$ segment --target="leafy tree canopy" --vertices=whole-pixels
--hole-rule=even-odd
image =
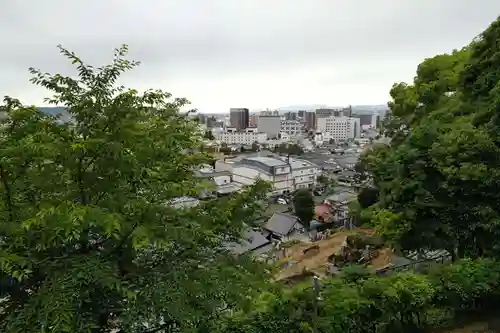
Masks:
[[[300,220],[304,226],[308,227],[310,223],[314,216],[314,210],[315,206],[312,192],[308,189],[300,189],[295,192],[293,200],[295,214]]]
[[[222,321],[216,332],[228,333],[291,332],[315,332],[330,333],[370,333],[423,332],[427,329],[443,326],[453,321],[454,314],[458,317],[482,311],[499,304],[500,296],[498,292],[500,273],[500,267],[498,262],[483,259],[474,261],[467,260],[434,269],[427,275],[406,272],[380,277],[369,274],[361,267],[349,267],[340,278],[331,278],[320,281],[319,292],[320,298],[315,301],[311,280],[295,286],[289,290],[280,289],[276,292],[264,293],[256,299],[250,311],[236,313]]]
[[[461,257],[467,256],[500,255],[500,205],[500,186],[500,132],[498,116],[500,100],[500,21],[497,20],[471,44],[461,50],[427,59],[419,66],[413,84],[399,83],[394,85],[391,91],[392,100],[389,104],[391,113],[384,125],[385,134],[392,139],[391,145],[378,147],[362,158],[363,167],[373,175],[376,188],[380,191],[377,205],[380,230],[403,249],[414,250],[444,248]]]
[[[109,332],[114,329],[120,332],[185,331],[201,328],[228,308],[234,308],[259,285],[262,267],[243,257],[235,257],[229,254],[224,245],[238,237],[244,223],[255,217],[254,199],[264,198],[267,187],[262,183],[228,199],[203,203],[197,209],[177,208],[171,205],[173,198],[196,195],[206,186],[193,176],[193,171],[209,160],[207,155],[196,153],[201,139],[195,123],[178,112],[188,101],[159,90],[149,90],[143,93],[116,85],[119,75],[139,65],[126,59],[126,46],[116,50],[112,64],[96,69],[86,64],[73,53],[61,47],[60,52],[75,65],[78,73],[76,78],[48,74],[32,68],[32,82],[46,88],[52,95],[47,102],[65,107],[71,116],[71,122],[62,123],[55,117],[43,114],[36,107],[27,107],[7,96],[0,110],[3,115],[0,126],[0,280],[3,298],[0,302],[0,332]]]

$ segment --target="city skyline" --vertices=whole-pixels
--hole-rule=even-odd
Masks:
[[[59,0],[29,3],[7,1],[0,15],[0,34],[3,52],[0,56],[0,93],[19,98],[26,104],[44,105],[43,100],[47,93],[29,83],[28,67],[32,66],[49,72],[67,74],[71,66],[59,55],[55,45],[61,44],[95,66],[108,62],[113,48],[124,43],[130,45],[130,59],[142,61],[142,66],[125,76],[123,84],[137,89],[160,88],[178,97],[187,97],[201,113],[227,113],[231,107],[248,108],[252,111],[279,108],[288,105],[313,104],[336,105],[385,104],[389,99],[389,89],[394,82],[412,80],[416,67],[424,58],[451,51],[458,46],[466,44],[496,18],[500,10],[500,3],[492,0],[481,1],[481,6],[464,0],[402,2],[394,0],[352,3],[331,0],[301,1],[296,0],[267,2],[256,0],[249,2],[216,0],[209,2],[190,0],[178,2],[151,0],[145,2],[89,1],[66,6]],[[88,24],[88,17],[92,17],[92,24]]]

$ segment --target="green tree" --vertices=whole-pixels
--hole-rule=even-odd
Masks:
[[[281,143],[281,144],[275,147],[275,152],[279,153],[284,154],[288,153],[288,145],[285,143]]]
[[[203,203],[197,209],[177,208],[169,204],[177,197],[197,195],[205,186],[192,172],[208,161],[207,156],[196,152],[201,140],[194,122],[178,111],[188,101],[158,90],[149,90],[142,94],[116,85],[119,75],[139,64],[125,59],[126,46],[116,50],[112,64],[97,69],[85,64],[74,54],[60,47],[61,53],[77,66],[78,78],[52,75],[31,68],[32,82],[49,90],[52,95],[47,102],[65,107],[71,116],[70,123],[61,123],[54,117],[42,114],[36,107],[25,107],[15,99],[7,98],[1,107],[0,156],[0,281],[7,281],[9,289],[2,288],[3,298],[0,305],[0,332],[109,332],[114,329],[123,332],[171,331],[173,327],[182,332],[201,327],[219,316],[224,309],[237,307],[242,298],[258,286],[261,267],[241,257],[234,257],[225,250],[227,242],[238,239],[244,223],[256,215],[254,199],[263,199],[268,186],[260,184],[228,200]]]
[[[378,332],[385,333],[430,331],[453,320],[454,314],[460,321],[465,316],[497,306],[500,296],[498,292],[500,267],[499,263],[492,260],[478,259],[480,260],[464,260],[452,265],[444,265],[432,270],[426,275],[409,272],[395,273],[389,276],[377,276],[358,266],[348,266],[346,270],[341,272],[340,277],[326,278],[320,281],[320,296],[316,313],[311,281],[307,281],[286,289],[277,288],[271,292],[263,293],[253,300],[253,304],[244,312],[240,311],[224,318],[219,328],[218,332],[250,332],[257,333],[269,332],[270,327],[274,332],[313,332],[313,319],[319,332],[335,333],[340,332],[363,333]]]
[[[292,144],[291,146],[290,144],[287,150],[287,153],[291,155],[297,155],[299,156],[303,154],[304,152],[304,150],[297,144]]]
[[[317,180],[319,184],[326,185],[329,181],[328,177],[322,174],[323,175],[318,176]]]
[[[315,207],[313,195],[309,189],[300,189],[295,192],[293,200],[294,210],[295,210],[295,214],[306,228],[309,228],[310,222],[314,216],[314,209]]]
[[[371,274],[367,268],[363,266],[359,265],[348,265],[342,269],[340,276],[341,279],[348,283],[355,283],[359,281],[365,280],[371,276]]]
[[[357,197],[357,200],[362,208],[367,208],[371,206],[377,202],[378,200],[378,190],[374,188],[370,187],[364,187],[359,190]]]
[[[390,146],[378,147],[362,158],[366,170],[372,174],[375,186],[380,192],[378,207],[385,211],[381,216],[391,213],[395,217],[382,222],[381,229],[388,235],[394,236],[397,244],[404,250],[439,249],[445,248],[457,257],[500,256],[500,244],[497,237],[500,233],[500,228],[497,222],[500,217],[500,209],[497,203],[500,199],[500,194],[497,189],[500,184],[500,146],[498,120],[495,109],[498,104],[500,89],[495,80],[500,73],[492,63],[499,56],[500,24],[497,20],[476,40],[461,50],[427,59],[419,67],[413,84],[397,84],[392,88],[391,116],[384,125],[384,133],[392,139]]]
[[[258,143],[259,142],[254,142],[253,141],[251,150],[254,152],[255,152],[259,151],[260,147]]]
[[[204,139],[211,140],[215,140],[215,138],[211,130],[206,130],[208,131],[205,131],[204,135]]]

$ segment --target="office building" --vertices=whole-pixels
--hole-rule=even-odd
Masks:
[[[332,117],[330,116],[339,117],[352,117],[352,108],[353,107],[350,106],[343,108],[326,108],[316,109],[315,113],[317,118]]]
[[[358,118],[340,117],[331,116],[329,117],[323,117],[317,118],[317,126],[316,131],[322,133],[324,137],[332,138],[336,141],[339,141],[357,138],[360,134],[360,122]]]
[[[379,124],[380,120],[380,117],[376,114],[362,114],[358,115],[353,115],[354,118],[358,118],[360,121],[360,125],[363,126],[367,126],[373,128],[377,128]]]
[[[316,118],[323,118],[336,116],[336,117],[340,116],[340,110],[336,109],[328,108],[320,108],[322,109],[317,109],[315,110]]]
[[[275,110],[264,110],[266,111],[261,111],[260,114],[262,116],[279,116],[279,111]]]
[[[258,127],[258,125],[259,115],[254,113],[249,115],[249,127]]]
[[[245,129],[249,127],[249,109],[245,108],[231,108],[230,111],[230,126],[235,128],[239,130]]]
[[[258,128],[259,132],[262,132],[267,133],[269,139],[276,139],[281,130],[281,119],[279,115],[260,115],[259,117],[258,124]]]
[[[233,127],[223,128],[211,130],[215,139],[223,143],[230,145],[250,145],[255,142],[260,143],[267,141],[267,134],[259,132],[257,128],[247,128],[243,130],[238,130]]]
[[[290,136],[296,136],[300,134],[301,132],[301,125],[299,121],[295,120],[281,120],[281,132],[284,133],[288,134]]]
[[[297,120],[297,113],[295,112],[287,112],[284,114],[285,120]]]
[[[260,156],[235,158],[216,161],[215,166],[216,171],[229,171],[232,175],[233,181],[242,185],[242,186],[254,184],[258,179],[260,179],[270,182],[272,186],[271,194],[278,195],[292,192],[301,188],[313,188],[316,184],[317,178],[321,172],[320,168],[316,165],[308,161],[299,159],[275,157],[271,155],[266,157]]]
[[[305,126],[307,130],[315,130],[316,128],[316,113],[314,112],[306,112],[304,118]]]

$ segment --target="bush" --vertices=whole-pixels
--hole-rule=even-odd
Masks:
[[[500,263],[492,260],[481,259],[461,261],[453,265],[441,266],[426,275],[408,272],[383,277],[367,275],[365,271],[355,266],[349,266],[340,277],[321,280],[320,297],[317,304],[317,317],[315,321],[314,294],[310,280],[289,290],[280,290],[276,292],[264,302],[260,298],[253,311],[235,314],[225,319],[218,332],[243,332],[262,333],[271,331],[275,333],[302,332],[310,332],[315,322],[319,332],[328,333],[344,332],[359,333],[375,332],[379,333],[414,332],[433,327],[442,327],[451,324],[455,316],[461,316],[476,311],[494,309],[500,300]]]
[[[347,283],[353,283],[361,281],[370,277],[371,273],[365,267],[358,265],[348,265],[342,269],[340,276],[341,279]]]
[[[380,249],[384,245],[383,241],[380,237],[372,236],[365,234],[359,233],[355,233],[357,234],[349,235],[347,238],[347,243],[352,247],[358,249],[363,249],[367,246],[369,246],[374,249]]]

